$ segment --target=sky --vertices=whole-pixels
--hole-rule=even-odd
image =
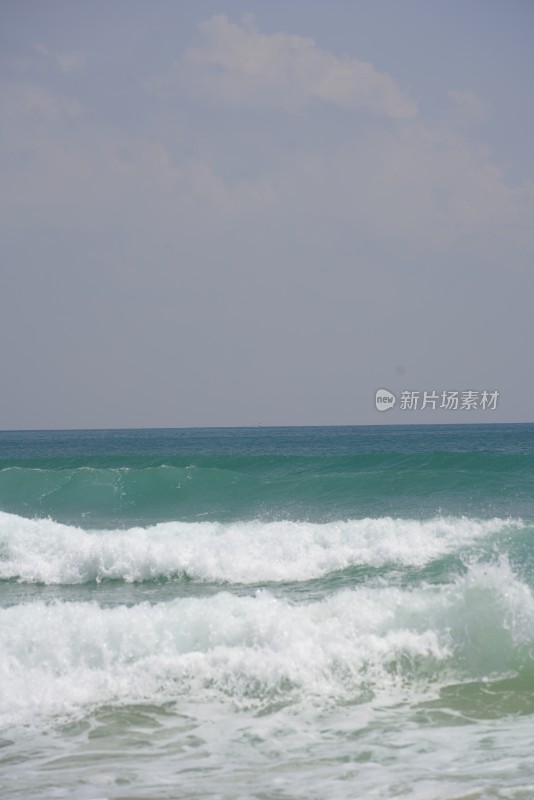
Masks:
[[[533,318],[534,286],[534,105],[532,97],[534,6],[529,0],[331,0],[220,0],[90,0],[0,0],[0,429],[534,422]],[[388,389],[397,401],[386,413],[375,408],[376,389]]]

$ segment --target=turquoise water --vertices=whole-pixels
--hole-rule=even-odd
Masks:
[[[341,798],[534,798],[534,675],[534,425],[469,425],[108,431],[0,432],[0,791],[8,798]]]

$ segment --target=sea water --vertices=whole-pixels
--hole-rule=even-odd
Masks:
[[[0,796],[8,798],[148,799],[418,798],[423,799],[534,798],[534,425],[464,425],[436,426],[0,432]]]

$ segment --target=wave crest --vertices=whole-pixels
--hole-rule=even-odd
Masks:
[[[523,527],[521,520],[453,518],[435,518],[424,521],[386,517],[349,520],[326,523],[284,521],[278,522],[167,522],[144,528],[136,527],[125,530],[85,530],[46,519],[28,519],[0,511],[0,578],[48,584],[73,584],[107,580],[133,582],[186,576],[196,581],[250,584],[272,582],[307,581],[355,566],[379,568],[391,564],[421,567],[440,557],[456,552],[479,540],[507,529]]]

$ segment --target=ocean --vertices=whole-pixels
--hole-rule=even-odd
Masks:
[[[374,797],[431,800],[533,800],[534,784],[534,425],[475,425],[0,432],[0,796],[8,799],[149,800],[184,798],[191,800],[366,800]]]

